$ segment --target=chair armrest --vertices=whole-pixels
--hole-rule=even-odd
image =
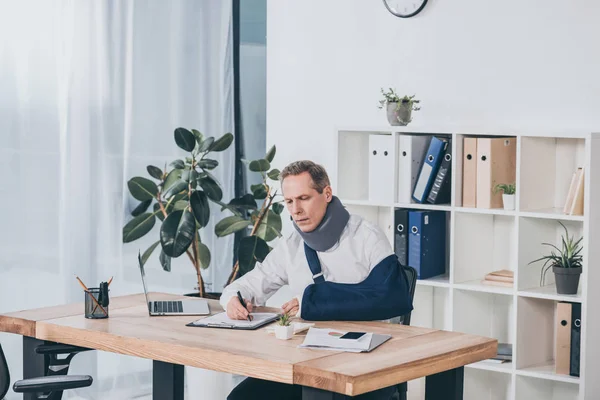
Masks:
[[[38,346],[35,350],[37,354],[64,354],[77,353],[92,350],[87,348],[76,346],[69,345],[65,344],[47,344]]]
[[[93,380],[91,376],[83,375],[69,375],[65,376],[55,376],[27,379],[18,381],[14,383],[13,390],[18,393],[37,392],[45,392],[58,391],[86,387],[90,386],[92,384]]]

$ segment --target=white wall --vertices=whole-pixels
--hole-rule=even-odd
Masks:
[[[589,0],[570,1],[550,0],[431,0],[421,14],[409,19],[396,18],[389,13],[380,0],[269,0],[267,6],[267,146],[278,145],[277,163],[282,165],[295,159],[308,158],[324,164],[334,181],[334,127],[342,125],[387,125],[384,111],[377,108],[381,87],[396,87],[401,94],[416,94],[422,101],[422,109],[413,117],[413,125],[447,125],[487,131],[565,131],[574,128],[600,132],[600,50],[597,43],[600,33],[600,2]]]

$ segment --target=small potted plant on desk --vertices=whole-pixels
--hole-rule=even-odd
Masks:
[[[577,294],[579,281],[582,270],[582,257],[581,253],[582,249],[581,242],[584,238],[582,237],[575,241],[573,236],[569,237],[569,233],[566,227],[559,220],[558,223],[565,229],[565,236],[562,237],[562,242],[561,249],[549,243],[542,243],[553,248],[558,252],[556,253],[552,249],[551,254],[542,257],[529,263],[530,264],[546,259],[541,271],[541,280],[540,285],[542,286],[545,280],[545,274],[551,266],[555,275],[557,294]]]
[[[294,332],[293,327],[291,323],[291,318],[287,314],[283,314],[277,322],[275,328],[275,335],[277,339],[287,340],[293,337]]]
[[[415,105],[421,102],[418,100],[414,99],[415,95],[409,96],[399,97],[391,87],[388,91],[384,91],[382,87],[381,92],[384,98],[385,99],[379,101],[379,109],[386,107],[388,122],[393,126],[407,126],[412,120],[412,111],[417,111],[421,109]]]
[[[499,184],[494,187],[494,194],[499,193],[497,192],[501,190],[503,192],[502,197],[504,210],[515,210],[515,197],[516,187],[514,182],[510,184]]]

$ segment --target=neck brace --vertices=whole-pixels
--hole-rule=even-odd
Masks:
[[[294,227],[308,246],[316,251],[325,251],[333,247],[338,241],[350,217],[349,213],[344,207],[339,199],[335,195],[328,205],[325,215],[319,225],[312,232],[304,232],[293,222]]]

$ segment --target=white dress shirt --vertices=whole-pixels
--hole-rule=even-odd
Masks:
[[[297,230],[293,232],[275,246],[262,263],[257,262],[254,269],[235,281],[224,289],[220,301],[225,310],[230,299],[236,296],[238,290],[245,299],[251,299],[254,305],[263,305],[281,286],[288,285],[301,306],[302,302],[302,296],[306,287],[314,282],[305,256],[303,240]],[[357,215],[351,215],[349,220],[342,233],[340,239],[333,247],[326,251],[317,253],[321,264],[323,276],[326,281],[341,283],[359,283],[366,279],[372,269],[382,260],[393,253],[391,246],[384,232],[376,225]],[[297,315],[301,316],[301,309]]]

